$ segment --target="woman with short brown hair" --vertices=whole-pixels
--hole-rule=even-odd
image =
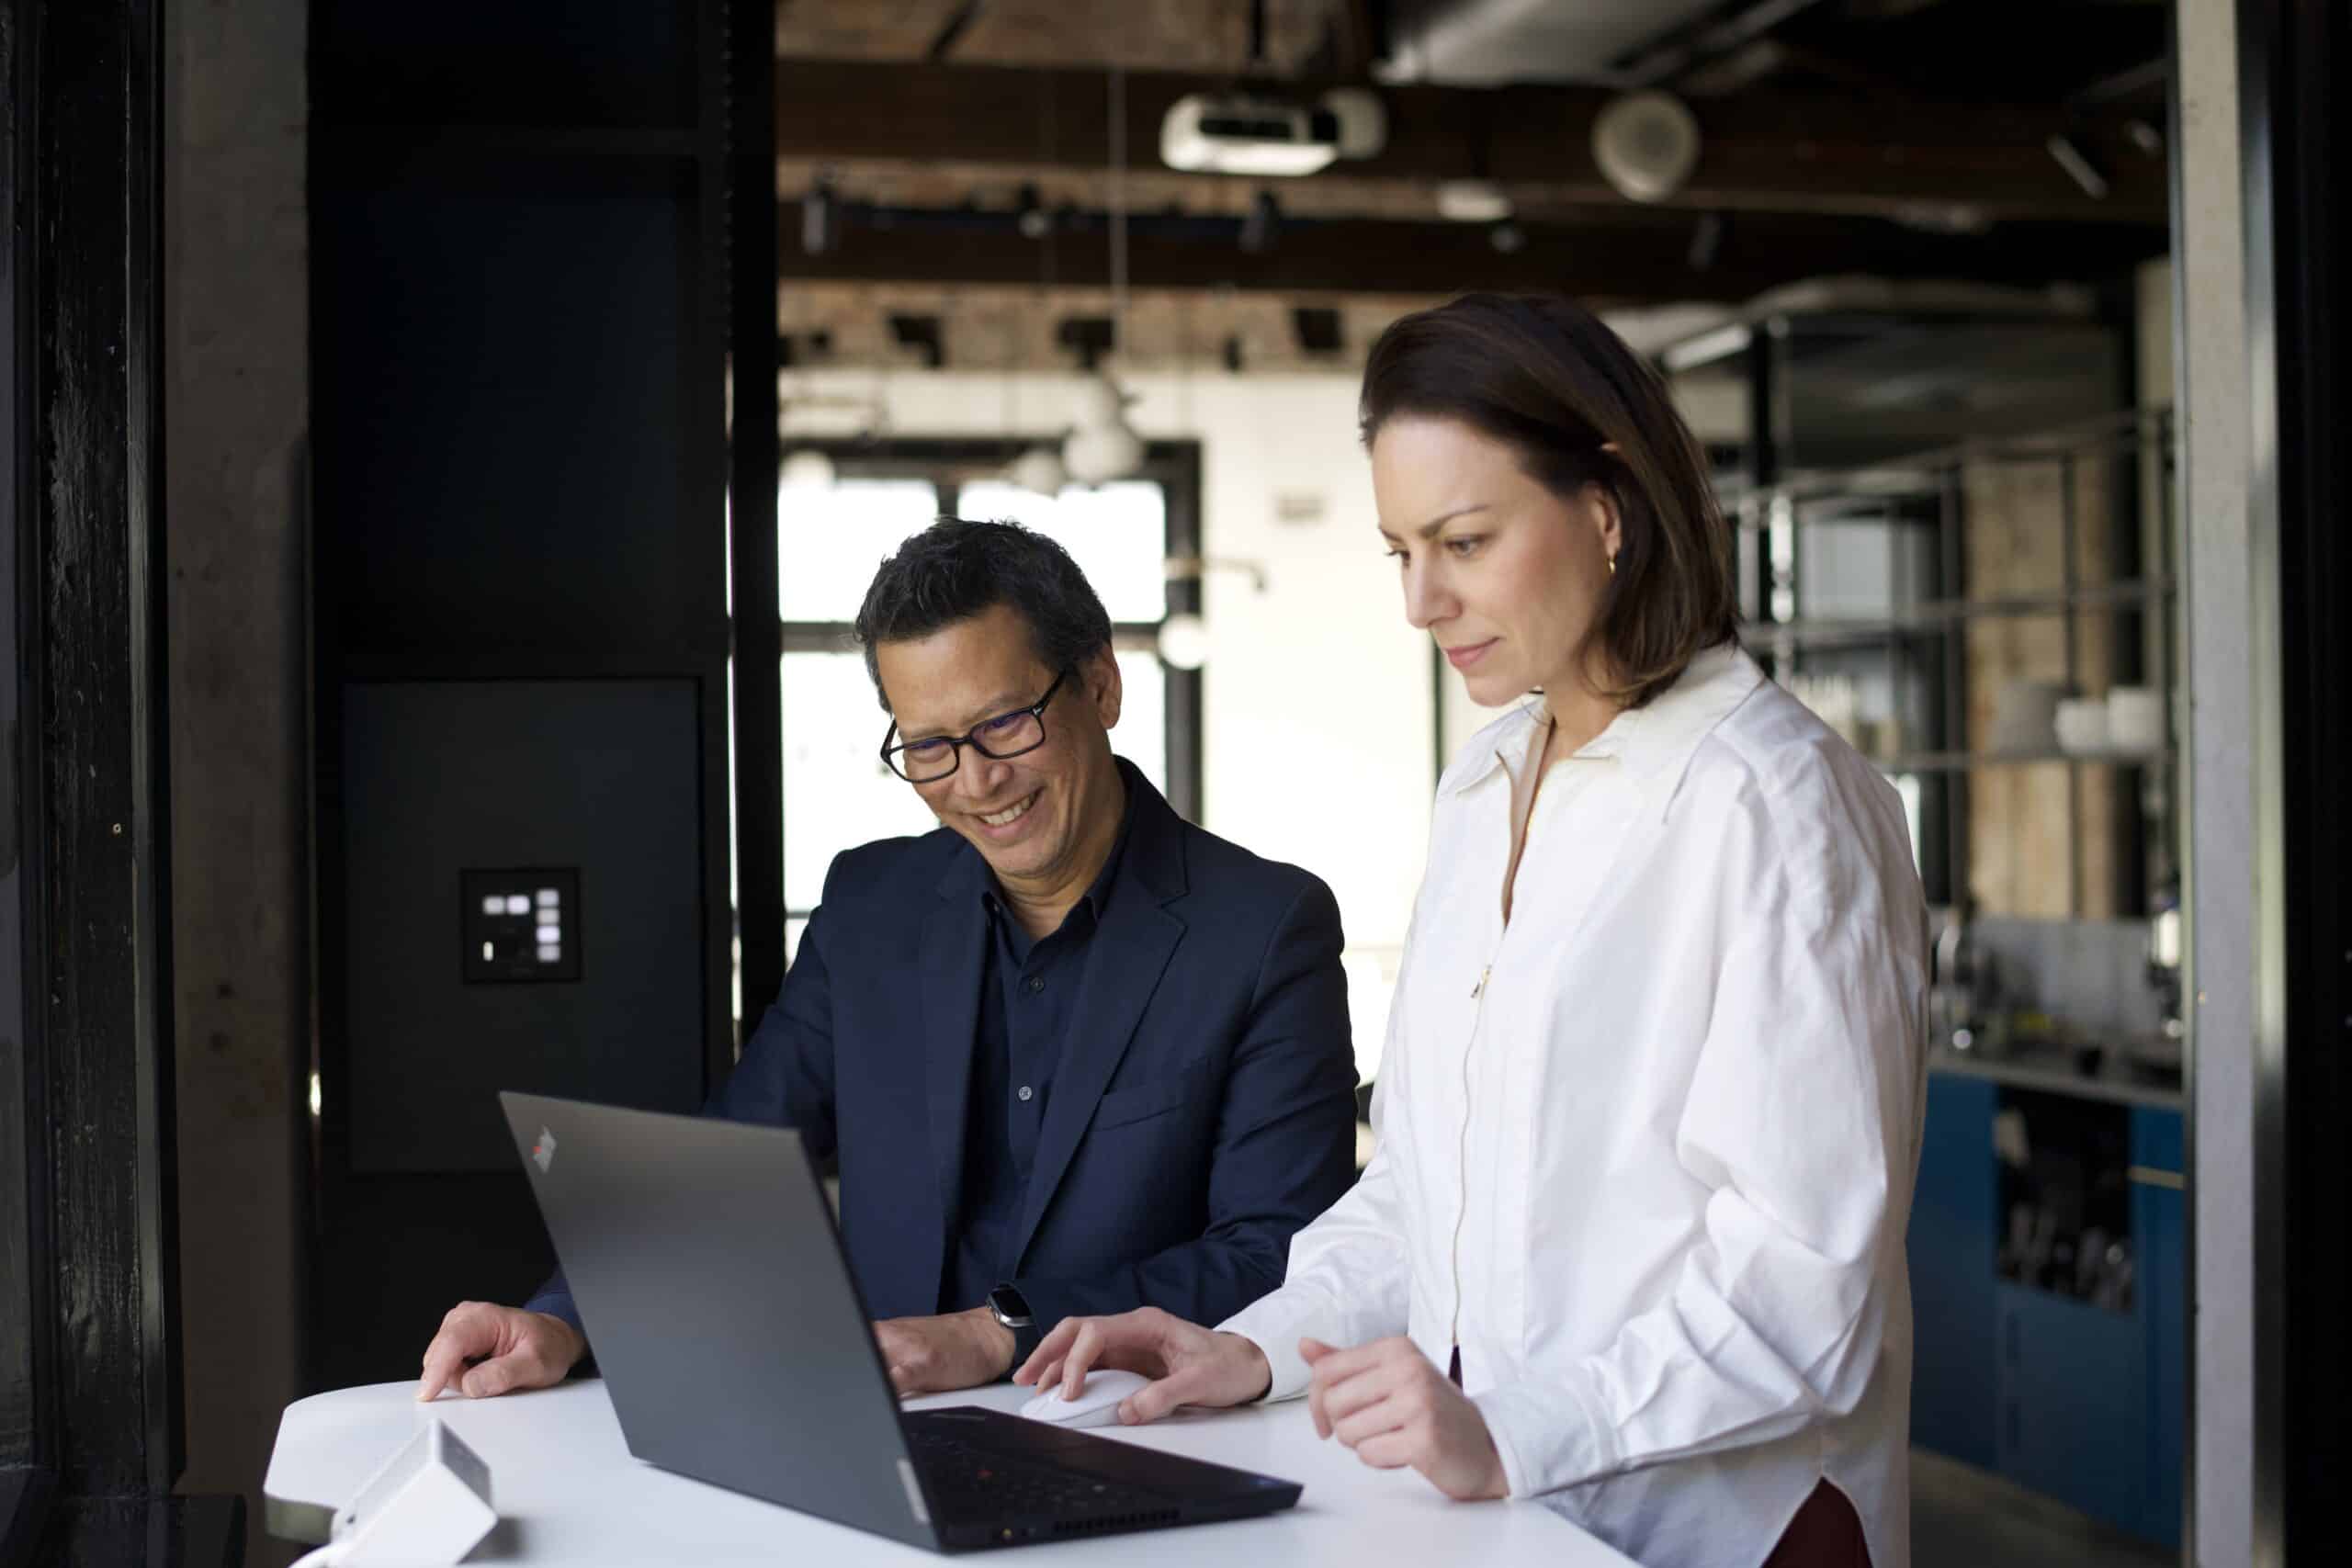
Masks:
[[[1473,295],[1396,322],[1372,350],[1362,404],[1382,536],[1398,562],[1408,620],[1432,637],[1480,704],[1509,707],[1443,773],[1374,1104],[1378,1150],[1355,1190],[1295,1238],[1284,1285],[1213,1332],[1154,1312],[1063,1324],[1016,1377],[1074,1387],[1091,1366],[1125,1367],[1157,1379],[1122,1405],[1122,1418],[1306,1393],[1317,1427],[1376,1467],[1412,1467],[1453,1498],[1538,1498],[1645,1563],[1703,1568],[1906,1563],[1910,1311],[1903,1245],[1923,1100],[1925,918],[1900,801],[1869,764],[1761,673],[1736,644],[1730,543],[1698,449],[1655,375],[1594,317],[1568,300]]]

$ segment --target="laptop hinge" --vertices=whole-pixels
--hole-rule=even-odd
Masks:
[[[896,1461],[899,1477],[906,1491],[911,1509],[918,1523],[927,1528],[931,1526],[932,1520],[914,1469],[909,1458],[900,1457]]]

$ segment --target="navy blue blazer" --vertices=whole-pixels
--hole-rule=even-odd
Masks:
[[[1325,883],[1299,868],[1261,859],[1180,818],[1147,780],[1122,762],[1133,803],[1127,841],[1091,938],[1016,1233],[1014,1278],[1044,1331],[1065,1315],[1111,1314],[1149,1304],[1212,1326],[1281,1283],[1292,1235],[1337,1200],[1354,1179],[1355,1082],[1336,902]],[[842,1243],[870,1313],[882,1318],[935,1313],[962,1204],[966,1127],[988,930],[986,863],[963,838],[944,828],[922,837],[876,841],[838,855],[784,984],[709,1112],[799,1129],[816,1153],[839,1155]],[[578,1320],[560,1275],[529,1305]]]

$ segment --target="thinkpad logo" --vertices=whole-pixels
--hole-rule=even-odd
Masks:
[[[556,1151],[557,1141],[553,1134],[543,1125],[538,1140],[533,1145],[530,1152],[532,1158],[543,1174],[548,1171]]]

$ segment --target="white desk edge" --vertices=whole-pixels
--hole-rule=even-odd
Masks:
[[[780,1542],[824,1540],[827,1561],[850,1563],[927,1561],[930,1554],[655,1468],[628,1455],[602,1382],[585,1378],[543,1391],[481,1402],[447,1394],[430,1407],[415,1404],[413,1382],[362,1386],[311,1396],[286,1407],[263,1487],[266,1529],[276,1537],[304,1541],[325,1540],[332,1515],[431,1411],[485,1459],[503,1523],[468,1562],[649,1562],[674,1551],[698,1562],[775,1560]],[[1187,1413],[1145,1428],[1106,1427],[1102,1435],[1303,1483],[1300,1506],[1266,1518],[1056,1544],[1049,1561],[1065,1568],[1116,1556],[1123,1568],[1199,1561],[1209,1552],[1252,1551],[1297,1564],[1371,1565],[1453,1560],[1562,1568],[1624,1568],[1631,1561],[1539,1504],[1450,1504],[1412,1472],[1373,1472],[1340,1445],[1316,1438],[1304,1402],[1232,1411]],[[910,1408],[971,1403],[1012,1409],[1027,1392],[1002,1384],[912,1402]]]

